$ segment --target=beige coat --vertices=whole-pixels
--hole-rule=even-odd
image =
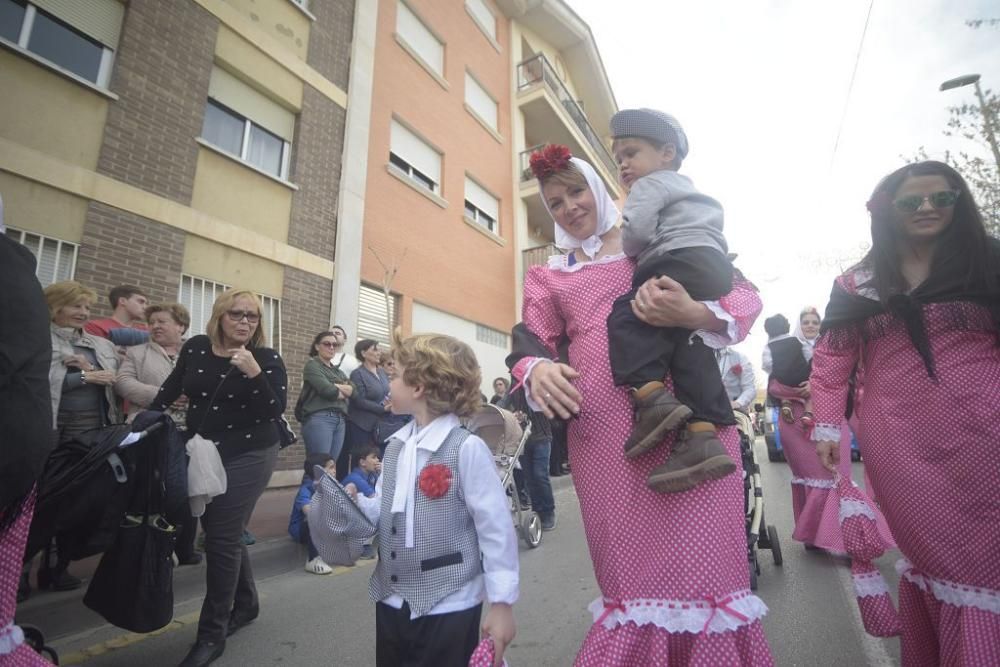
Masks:
[[[53,418],[53,428],[58,428],[57,421],[62,392],[62,386],[67,370],[63,358],[76,354],[73,348],[74,345],[94,350],[99,367],[103,370],[117,371],[119,366],[119,358],[115,348],[110,341],[88,333],[82,330],[75,330],[71,328],[62,328],[51,325],[52,355],[49,376]],[[109,405],[108,419],[111,424],[122,423],[122,414],[120,404],[112,386],[106,386],[105,397]]]
[[[173,370],[174,364],[164,349],[155,342],[151,341],[145,344],[133,346],[126,348],[126,354],[118,373],[115,388],[116,393],[128,402],[128,410],[127,421],[131,422],[136,414],[148,408],[155,399],[160,387]]]

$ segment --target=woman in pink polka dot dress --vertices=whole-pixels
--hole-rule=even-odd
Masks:
[[[589,548],[601,595],[590,607],[594,622],[576,658],[576,665],[769,665],[773,662],[759,621],[768,609],[749,589],[741,479],[739,474],[704,483],[685,493],[659,494],[647,488],[649,470],[662,463],[674,440],[671,433],[662,447],[631,461],[624,457],[624,444],[633,424],[628,389],[614,387],[609,362],[606,320],[615,298],[629,290],[635,264],[622,254],[615,205],[591,165],[575,158],[543,177],[543,200],[554,218],[557,244],[574,252],[550,258],[548,266],[531,268],[525,277],[523,323],[546,348],[544,356],[521,358],[513,368],[514,377],[524,381],[530,403],[550,416],[577,413],[568,423],[568,450]],[[647,283],[636,297],[638,312],[653,324],[702,329],[701,338],[718,347],[744,338],[760,311],[761,303],[751,284],[738,279],[732,292],[717,303],[703,305],[691,300],[678,283],[660,278],[659,288]],[[727,427],[719,432],[731,458],[740,460],[736,428]],[[550,362],[561,339],[568,338],[568,365]],[[658,303],[665,320],[646,315]]]
[[[951,167],[935,161],[909,165],[884,178],[868,203],[872,216],[872,248],[864,261],[836,279],[822,335],[816,347],[810,381],[817,423],[813,438],[823,464],[831,469],[838,461],[840,425],[847,396],[847,380],[856,369],[865,393],[855,407],[859,442],[873,489],[904,558],[898,563],[902,661],[905,667],[940,665],[999,665],[1000,657],[1000,412],[1000,243],[986,236],[981,217],[965,182]]]

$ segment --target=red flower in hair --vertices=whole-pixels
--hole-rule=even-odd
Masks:
[[[742,375],[743,369],[741,365],[742,364],[734,364],[731,368],[732,373],[736,375]]]
[[[537,179],[542,180],[558,172],[566,170],[570,164],[571,152],[567,146],[555,144],[549,144],[542,149],[531,154],[529,162],[531,170]]]
[[[443,497],[448,491],[450,487],[452,478],[452,472],[445,464],[431,464],[424,467],[419,476],[418,484],[421,491],[430,499],[435,499]]]

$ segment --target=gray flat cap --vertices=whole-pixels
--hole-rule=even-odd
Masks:
[[[611,118],[610,129],[613,138],[628,137],[637,137],[651,140],[662,143],[675,144],[678,156],[682,159],[688,154],[689,146],[685,132],[677,120],[672,116],[663,112],[646,108],[638,109],[625,109],[618,112]]]

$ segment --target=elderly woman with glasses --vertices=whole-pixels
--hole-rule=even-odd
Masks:
[[[200,520],[205,533],[207,590],[198,625],[197,640],[181,665],[185,667],[206,666],[222,655],[227,637],[259,616],[259,602],[246,546],[240,541],[256,502],[269,480],[276,459],[286,401],[287,378],[284,363],[276,351],[266,346],[261,302],[251,290],[231,289],[220,295],[214,303],[206,334],[194,336],[182,347],[174,369],[162,385],[152,408],[166,411],[181,395],[188,397],[187,426],[189,435],[198,434],[216,443],[227,477],[227,491],[209,502]]]

